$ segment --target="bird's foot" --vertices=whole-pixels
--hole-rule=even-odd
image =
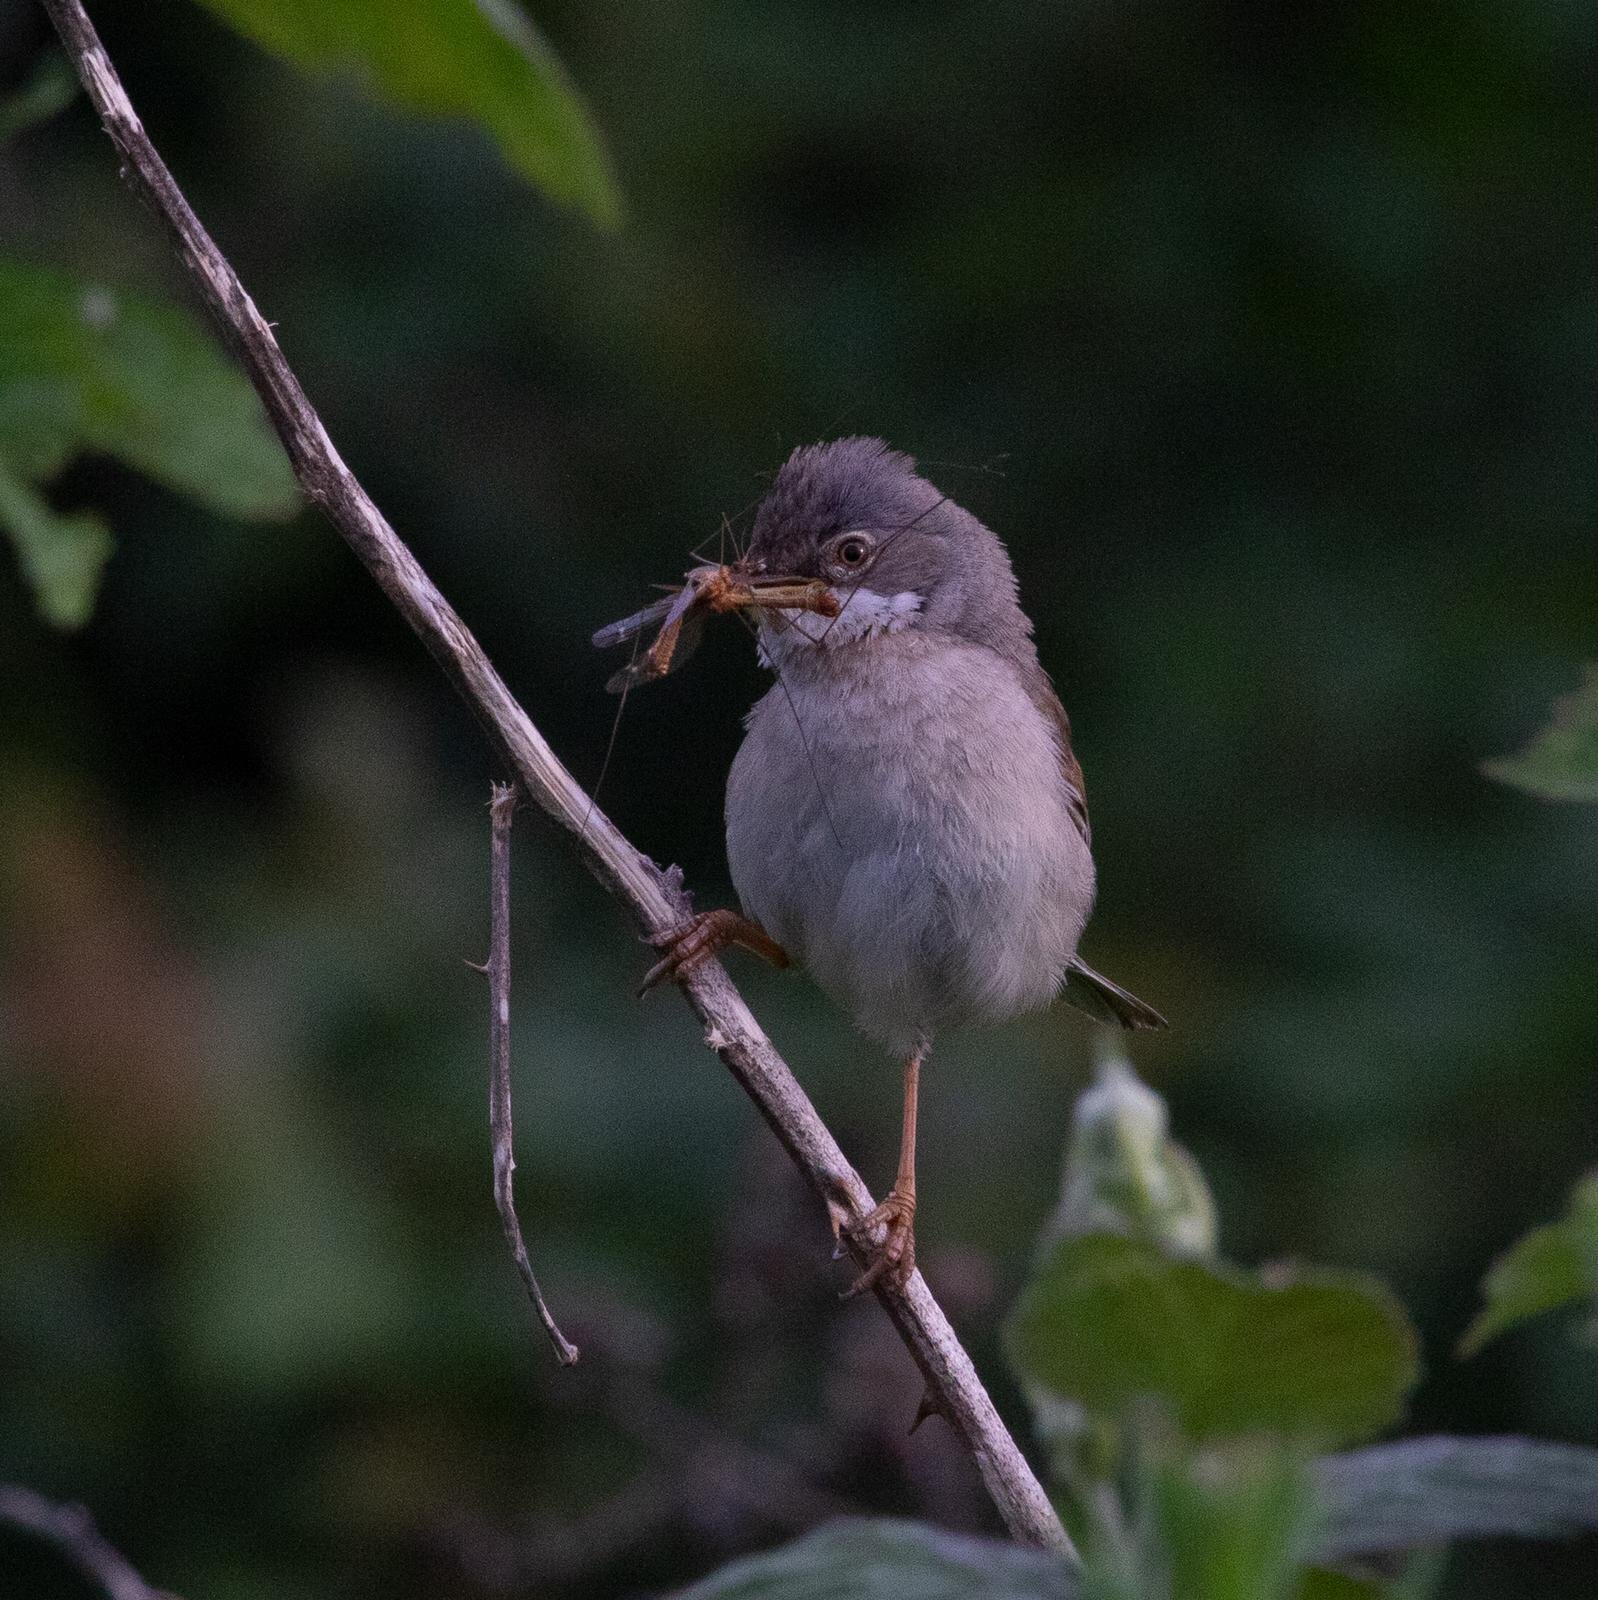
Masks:
[[[850,1236],[867,1247],[869,1258],[865,1269],[841,1298],[850,1299],[883,1282],[902,1290],[915,1268],[914,1219],[916,1204],[914,1188],[902,1188],[896,1183],[884,1200],[865,1216],[847,1225]],[[887,1229],[881,1243],[874,1242],[873,1236],[879,1227]]]
[[[697,914],[649,942],[662,952],[662,957],[646,974],[638,991],[639,997],[663,981],[679,981],[699,965],[730,944],[739,944],[777,967],[786,967],[791,963],[786,951],[757,924],[729,908],[718,908]]]

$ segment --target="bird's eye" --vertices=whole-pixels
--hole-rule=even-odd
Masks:
[[[836,550],[836,559],[843,567],[858,568],[865,564],[870,554],[870,543],[863,536],[851,535],[840,541]]]

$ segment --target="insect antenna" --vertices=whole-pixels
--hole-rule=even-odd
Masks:
[[[577,838],[578,846],[582,844],[597,804],[601,788],[606,779],[618,741],[619,731],[632,684],[630,674],[621,689],[600,770],[589,794],[589,801]],[[641,635],[634,635],[629,668],[636,666]]]
[[[793,716],[800,741],[829,829],[840,851],[845,850],[819,771],[810,742],[797,709],[797,705],[780,667],[774,658],[768,654],[766,658]],[[758,629],[741,612],[737,615],[759,645]]]
[[[920,465],[941,470],[952,470],[986,475],[1001,478],[1008,478],[1008,473],[1004,465],[1011,459],[1011,452],[1001,452],[982,462],[965,462],[959,461],[923,459]]]

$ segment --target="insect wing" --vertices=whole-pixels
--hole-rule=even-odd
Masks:
[[[592,646],[601,651],[630,641],[650,627],[665,620],[681,596],[675,593],[666,596],[628,617],[600,628],[592,636]]]

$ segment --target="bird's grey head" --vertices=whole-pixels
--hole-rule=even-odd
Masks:
[[[913,459],[876,438],[851,437],[796,449],[782,467],[757,512],[746,560],[754,571],[823,580],[833,588],[842,610],[832,620],[805,613],[781,613],[762,627],[767,654],[780,658],[818,646],[827,649],[907,628],[935,629],[978,642],[1012,648],[1031,631],[1017,604],[1015,582],[1008,556],[997,537],[918,473]]]

